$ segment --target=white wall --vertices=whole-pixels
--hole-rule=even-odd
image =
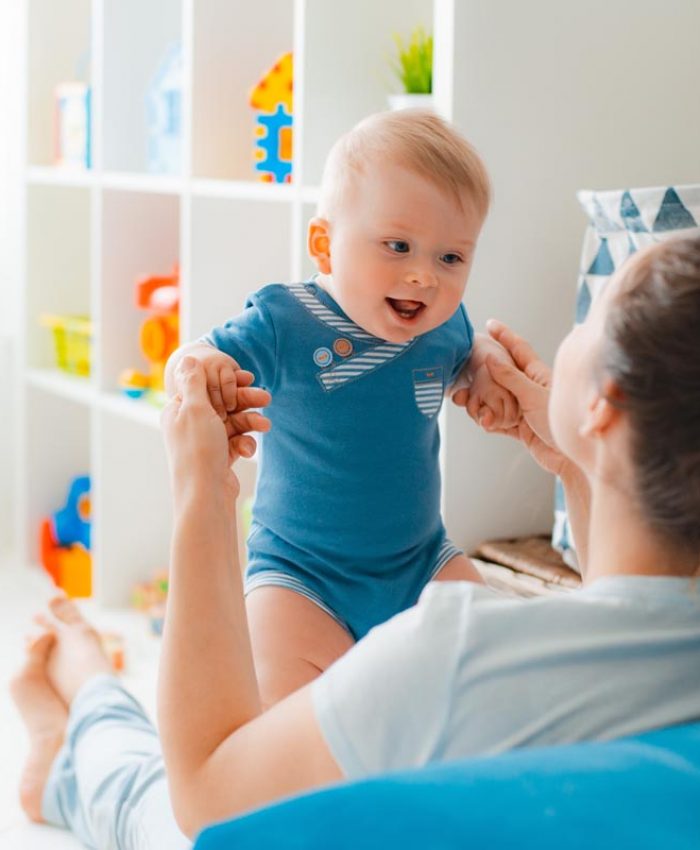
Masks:
[[[17,301],[20,258],[18,249],[20,232],[21,104],[22,83],[21,68],[21,19],[24,4],[18,0],[0,0],[0,113],[2,117],[0,124],[0,393],[2,408],[0,415],[0,560],[6,557],[11,546],[14,526],[14,514],[12,498],[14,473],[13,458],[15,400],[14,395],[14,336],[17,323]]]
[[[454,120],[483,154],[493,177],[496,198],[481,243],[465,300],[478,327],[491,315],[507,321],[530,340],[548,360],[572,322],[579,252],[585,220],[574,198],[580,187],[601,189],[700,181],[700,52],[696,46],[700,27],[700,3],[694,0],[588,0],[584,3],[558,0],[454,0],[457,23],[454,34],[455,91]],[[551,480],[536,470],[520,447],[502,437],[484,437],[453,411],[448,413],[446,433],[446,520],[455,541],[468,546],[489,537],[547,530],[551,523]]]

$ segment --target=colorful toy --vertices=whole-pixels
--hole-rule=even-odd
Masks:
[[[40,544],[42,564],[57,586],[62,588],[69,597],[88,597],[92,594],[90,545],[91,525],[90,476],[80,476],[72,480],[69,488],[66,504],[61,509],[42,521],[40,529]]]
[[[147,128],[148,132],[147,165],[149,172],[177,174],[181,171],[182,153],[182,50],[180,42],[176,42],[169,46],[149,86],[146,98]]]
[[[122,634],[115,632],[100,632],[99,634],[102,647],[104,652],[111,662],[112,667],[115,672],[122,672],[125,668],[125,642]]]
[[[145,374],[133,368],[121,372],[119,383],[124,393],[130,398],[139,398],[148,392],[150,399],[158,403],[162,399],[164,387],[164,372],[166,361],[179,344],[179,269],[176,264],[170,276],[144,278],[136,283],[135,298],[137,308],[148,311],[151,315],[142,323],[140,331],[140,345],[142,352],[150,365],[150,374]]]
[[[90,375],[90,349],[93,330],[92,324],[87,316],[67,315],[41,314],[39,321],[41,325],[50,328],[53,332],[56,365],[60,369],[68,373],[85,377]]]
[[[152,633],[158,635],[162,634],[168,588],[168,575],[166,569],[155,573],[150,581],[139,583],[133,587],[131,597],[132,605],[138,610],[146,614],[149,618],[149,623]]]
[[[256,162],[255,169],[260,172],[261,180],[268,182],[288,183],[292,180],[293,122],[293,54],[289,52],[282,55],[279,59],[252,90],[249,102],[252,107],[259,111],[256,130],[257,139],[255,154]]]
[[[55,162],[57,166],[89,169],[91,164],[90,124],[91,116],[91,89],[85,82],[63,82],[57,86],[55,92]]]

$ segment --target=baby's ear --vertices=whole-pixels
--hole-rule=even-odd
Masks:
[[[330,239],[330,227],[329,223],[325,218],[315,217],[310,220],[308,227],[307,246],[309,255],[314,262],[318,270],[322,274],[331,274]]]

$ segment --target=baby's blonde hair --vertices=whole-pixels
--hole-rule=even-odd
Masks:
[[[475,149],[454,127],[431,111],[420,109],[408,109],[398,111],[377,113],[364,119],[337,141],[329,153],[324,169],[318,206],[318,215],[330,219],[345,194],[354,176],[364,173],[366,163],[387,160],[400,165],[426,178],[455,197],[460,207],[466,193],[470,196],[480,214],[485,217],[489,207],[491,194],[490,181],[484,163]]]

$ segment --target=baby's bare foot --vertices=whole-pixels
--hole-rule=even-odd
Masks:
[[[47,671],[49,681],[66,704],[70,705],[81,686],[97,674],[113,672],[112,665],[104,653],[98,633],[84,620],[76,605],[65,596],[58,596],[49,601],[50,616],[41,616],[36,619],[55,633],[56,639],[55,645],[48,659]]]
[[[45,784],[53,761],[63,742],[68,716],[67,707],[50,684],[46,672],[47,658],[55,642],[55,636],[47,631],[28,646],[25,664],[12,680],[10,686],[11,694],[29,733],[30,747],[21,778],[19,793],[22,807],[32,821],[42,822],[41,803]]]

